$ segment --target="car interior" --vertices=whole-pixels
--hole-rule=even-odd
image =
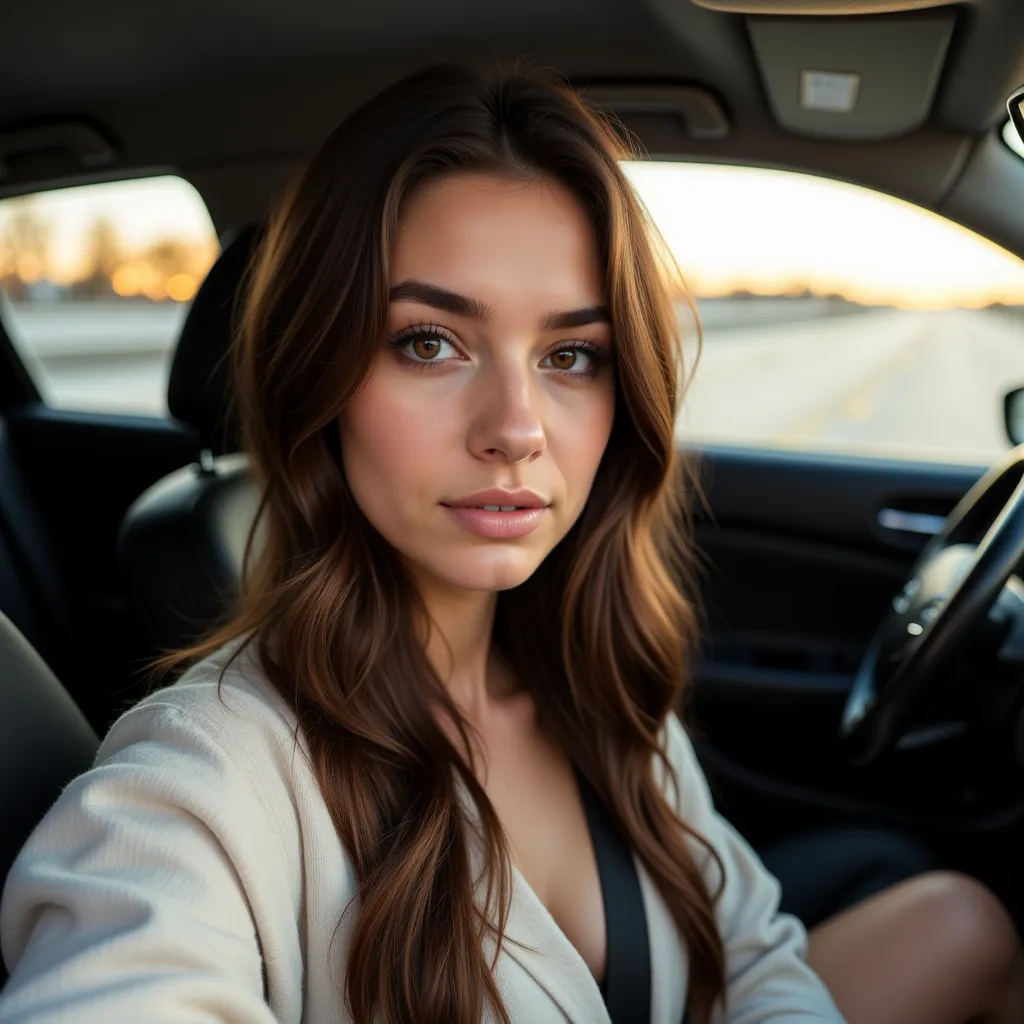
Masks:
[[[1024,81],[1024,6],[1013,0],[521,0],[513,5],[444,0],[358,4],[182,2],[160,13],[123,0],[48,0],[0,12],[0,202],[76,186],[173,174],[195,187],[216,229],[221,251],[186,310],[168,366],[165,415],[63,407],[52,402],[14,333],[10,304],[0,304],[0,753],[0,869],[3,873],[62,785],[92,762],[99,736],[147,687],[150,659],[197,636],[227,615],[240,585],[246,539],[260,501],[232,417],[226,356],[249,262],[271,205],[291,174],[348,112],[405,72],[444,60],[489,70],[514,64],[555,68],[591,102],[612,114],[648,160],[788,170],[865,187],[968,229],[1017,257],[1024,257],[1024,159],[1006,143],[1007,99]],[[998,422],[1003,451],[989,460],[895,457],[812,448],[680,440],[703,482],[695,528],[706,638],[694,665],[686,713],[719,807],[756,847],[812,829],[837,826],[885,827],[916,839],[942,864],[984,880],[1024,925],[1024,582],[1024,447],[1024,400],[1011,389],[989,394],[981,414]],[[1024,386],[1024,325],[1015,322],[1020,380]]]

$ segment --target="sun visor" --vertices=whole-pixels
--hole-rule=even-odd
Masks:
[[[927,120],[954,25],[953,10],[938,10],[920,14],[845,18],[747,17],[750,35],[774,117],[786,130],[810,136],[864,140],[891,137],[909,132]]]

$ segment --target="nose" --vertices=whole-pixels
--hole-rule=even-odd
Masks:
[[[477,392],[474,403],[476,412],[470,429],[469,446],[473,455],[483,460],[516,463],[535,461],[546,449],[546,437],[542,415],[543,397],[539,384],[528,367],[510,358],[493,364],[476,381]]]

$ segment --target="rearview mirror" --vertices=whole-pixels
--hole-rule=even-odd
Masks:
[[[1015,446],[1024,442],[1024,386],[1008,392],[1004,399],[1004,419],[1006,432],[1011,442]]]
[[[1024,143],[1024,85],[1015,90],[1010,96],[1007,101],[1007,111],[1017,133]]]

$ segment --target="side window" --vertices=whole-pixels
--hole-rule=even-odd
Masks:
[[[683,404],[678,429],[680,440],[986,464],[1009,447],[1002,421],[1002,396],[1024,382],[1024,261],[965,229],[917,207],[856,186],[791,172],[727,166],[647,162],[627,164],[626,171],[676,260],[698,305],[704,345]],[[696,346],[692,317],[680,303],[691,364]]]
[[[180,178],[166,176],[77,187],[0,200],[0,318],[47,402],[55,407],[160,416],[166,414],[166,388],[171,356],[189,304],[218,251],[217,237],[207,211],[195,188]]]

